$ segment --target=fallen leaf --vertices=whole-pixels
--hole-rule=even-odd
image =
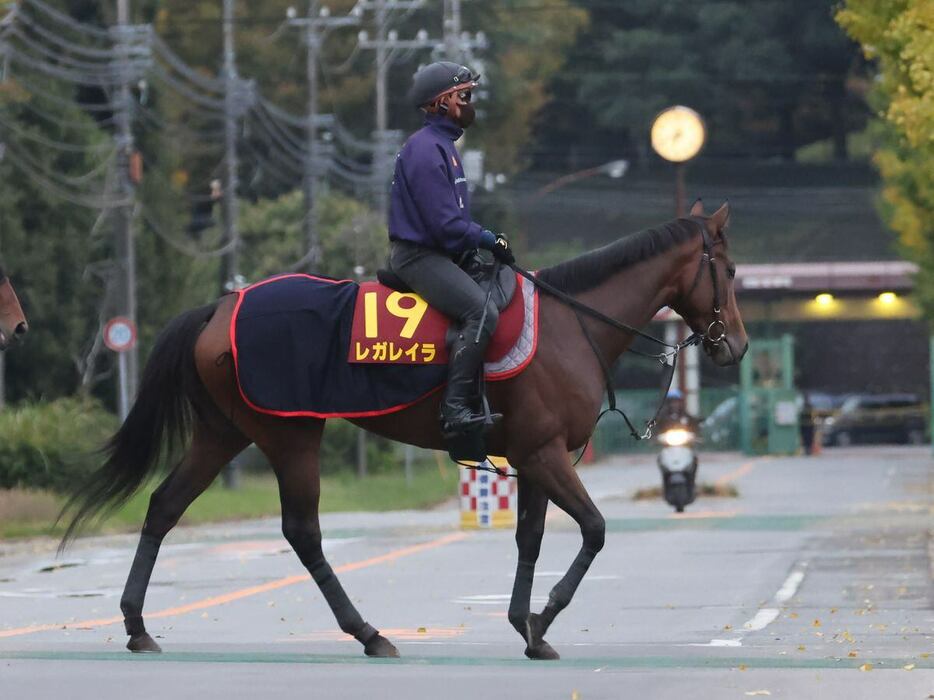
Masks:
[[[852,651],[848,652],[848,657],[853,658],[857,657],[857,655],[858,655],[856,651]]]
[[[417,633],[422,634],[428,633],[426,627],[418,627],[417,629]]]
[[[912,663],[904,666],[903,665],[903,670],[910,671],[914,669],[916,665]]]
[[[925,652],[920,654],[920,657],[925,659],[929,658],[930,654]]]
[[[837,612],[837,608],[831,608],[830,611],[831,614],[835,614]]]
[[[764,690],[745,691],[745,696],[771,696],[771,691],[762,689]]]
[[[571,694],[571,700],[581,700],[581,695],[578,690],[573,690]]]
[[[865,663],[859,667],[859,670],[863,672],[868,672],[872,670],[873,668],[873,664],[869,663]]]
[[[789,614],[789,618],[792,619],[796,619],[800,616],[797,613],[793,612]]]
[[[741,671],[746,671],[748,667],[747,666],[746,664],[741,664],[738,666],[738,670]]]
[[[797,649],[799,650],[797,651],[805,651],[806,647],[806,646],[802,644],[803,645],[798,645]]]

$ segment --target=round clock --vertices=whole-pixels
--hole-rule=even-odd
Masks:
[[[681,106],[675,106],[662,111],[655,119],[651,128],[651,142],[654,149],[661,157],[673,162],[683,162],[695,157],[704,144],[706,132],[703,120],[697,112],[687,107]]]

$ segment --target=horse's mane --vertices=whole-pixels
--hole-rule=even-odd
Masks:
[[[612,243],[551,267],[540,270],[537,276],[547,283],[567,293],[578,293],[594,288],[620,269],[649,259],[699,234],[701,228],[691,219],[679,218],[649,229],[628,235]]]

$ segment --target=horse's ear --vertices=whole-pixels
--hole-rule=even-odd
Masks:
[[[690,216],[702,216],[704,215],[702,198],[697,198],[693,204],[690,211]]]
[[[717,233],[724,230],[728,227],[730,218],[730,211],[729,202],[725,201],[723,205],[718,210],[712,214],[709,218],[715,225]]]

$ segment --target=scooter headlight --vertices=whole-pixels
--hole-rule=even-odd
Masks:
[[[682,446],[686,444],[693,438],[692,432],[685,429],[679,428],[673,428],[660,434],[659,439],[661,443],[667,446]]]

